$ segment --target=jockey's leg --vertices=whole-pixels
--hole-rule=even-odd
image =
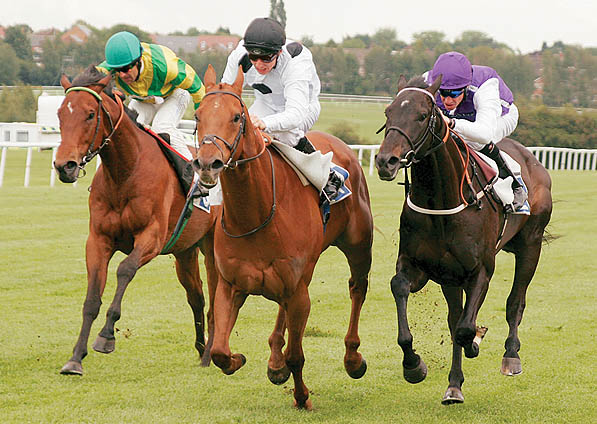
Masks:
[[[145,125],[151,125],[157,110],[155,104],[146,103],[138,101],[139,100],[132,99],[129,104],[128,107],[138,113],[136,121],[140,124]]]
[[[479,151],[484,154],[496,162],[499,172],[500,178],[506,178],[511,175],[513,181],[512,184],[514,199],[512,204],[515,210],[523,206],[528,197],[526,192],[514,174],[501,155],[498,147],[493,143],[489,143]]]
[[[180,122],[191,100],[190,94],[186,90],[176,89],[158,108],[152,123],[152,129],[157,133],[168,133],[170,136],[170,143],[173,148],[188,160],[192,160],[192,155],[188,147],[183,132],[176,127]]]
[[[152,123],[152,129],[157,133],[167,133],[170,137],[170,145],[187,160],[191,161],[193,157],[189,149],[183,132],[177,128],[191,100],[190,94],[186,90],[176,89],[158,108]],[[196,190],[191,194],[195,197],[200,197],[204,194],[200,190]],[[198,175],[194,173],[191,188],[192,189],[198,179]],[[195,199],[194,203],[198,205],[199,199]]]

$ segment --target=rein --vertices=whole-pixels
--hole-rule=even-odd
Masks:
[[[115,125],[110,114],[103,104],[103,100],[99,93],[86,87],[72,87],[66,90],[65,95],[67,95],[73,91],[83,91],[92,94],[98,101],[97,118],[95,130],[89,147],[86,155],[82,158],[81,163],[78,164],[79,169],[84,170],[85,165],[91,161],[94,157],[98,155],[103,148],[111,141],[111,138],[121,123],[124,115],[124,106],[119,96],[115,95],[116,101],[120,108],[120,115]],[[107,116],[110,124],[111,130],[108,136],[102,138],[102,141],[97,149],[93,152],[94,143],[99,131],[101,120],[100,108]]]
[[[276,202],[276,184],[275,171],[273,159],[271,152],[265,148],[270,144],[272,137],[259,131],[257,135],[263,141],[263,146],[260,152],[254,156],[248,158],[233,160],[240,141],[241,136],[245,134],[246,122],[245,105],[240,96],[233,92],[222,90],[217,90],[206,93],[204,97],[214,94],[225,94],[230,95],[239,100],[241,107],[241,123],[237,134],[232,144],[216,134],[206,134],[197,145],[197,149],[201,148],[204,144],[214,144],[224,156],[224,151],[216,141],[219,140],[224,143],[230,152],[230,157],[224,167],[224,169],[233,169],[242,164],[258,159],[266,150],[269,156],[272,175],[272,204],[270,212],[264,222],[251,230],[245,233],[237,235],[229,233],[226,229],[224,219],[224,213],[222,213],[221,223],[223,231],[226,235],[232,238],[242,238],[254,234],[269,224],[273,218],[277,207]]]

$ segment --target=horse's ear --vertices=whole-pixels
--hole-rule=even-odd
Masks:
[[[242,66],[239,66],[239,67],[236,78],[233,84],[232,85],[233,89],[239,93],[242,93],[242,90],[244,82],[244,72],[243,74]]]
[[[62,74],[62,76],[60,82],[62,87],[66,90],[72,86],[72,84],[66,74]]]
[[[206,90],[208,90],[213,86],[216,84],[216,74],[215,70],[211,64],[208,64],[208,66],[204,76],[204,80],[203,81],[206,87]]]
[[[406,86],[407,82],[406,77],[402,74],[401,74],[398,81],[398,87],[397,92],[399,92]]]
[[[442,77],[444,75],[440,74],[433,82],[430,87],[427,88],[427,91],[431,92],[430,93],[435,95],[435,94],[440,86],[441,85]]]

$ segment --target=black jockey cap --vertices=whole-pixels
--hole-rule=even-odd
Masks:
[[[279,52],[286,41],[286,37],[284,29],[280,23],[273,19],[267,17],[265,18],[257,18],[252,21],[247,28],[244,37],[244,46],[250,54],[257,55],[266,55]]]

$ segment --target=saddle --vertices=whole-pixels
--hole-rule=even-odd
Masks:
[[[189,193],[193,182],[194,174],[190,161],[189,161],[174,149],[170,144],[170,135],[166,133],[162,133],[158,134],[153,131],[149,127],[143,126],[142,129],[153,137],[175,171],[184,194]]]

